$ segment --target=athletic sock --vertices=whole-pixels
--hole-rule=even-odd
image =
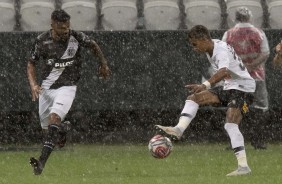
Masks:
[[[42,164],[44,166],[49,157],[53,150],[58,140],[60,127],[59,126],[55,124],[52,124],[48,126],[48,132],[46,140],[44,143],[41,153],[41,157],[40,155],[39,160]]]
[[[247,167],[248,166],[247,162],[246,153],[244,147],[237,147],[239,148],[235,148],[233,149],[238,162],[238,165],[243,167]],[[239,149],[241,151],[236,151]]]
[[[232,147],[233,149],[238,162],[238,165],[244,167],[248,166],[247,161],[245,149],[244,144],[244,139],[242,134],[239,129],[238,125],[234,123],[226,123],[224,126],[230,138]]]
[[[199,108],[199,105],[195,102],[191,100],[186,100],[185,105],[181,113],[178,124],[174,127],[176,127],[183,133],[187,128],[193,119],[196,115]]]

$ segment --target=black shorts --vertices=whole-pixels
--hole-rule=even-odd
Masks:
[[[210,92],[218,96],[219,99],[222,106],[236,108],[240,108],[243,114],[247,113],[249,110],[249,106],[252,104],[254,96],[253,93],[249,93],[233,89],[229,90],[223,90],[223,86],[219,86],[209,89]]]

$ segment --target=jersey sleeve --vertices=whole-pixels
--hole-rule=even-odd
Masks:
[[[35,62],[39,61],[41,54],[41,50],[42,46],[41,46],[39,38],[37,37],[34,43],[33,44],[32,48],[30,52],[30,58],[32,62],[37,63]]]
[[[227,31],[226,31],[223,36],[222,39],[222,41],[226,42],[227,40]]]
[[[90,47],[91,45],[91,40],[89,36],[82,32],[76,32],[76,38],[81,46],[86,47]]]

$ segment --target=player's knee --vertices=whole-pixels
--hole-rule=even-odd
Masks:
[[[57,114],[55,113],[51,113],[49,117],[49,121],[50,119],[49,124],[59,124],[61,121],[61,117]]]
[[[233,127],[237,125],[233,123],[225,123],[224,127],[227,132],[233,128]]]
[[[226,121],[231,123],[240,124],[241,121],[243,117],[242,114],[241,110],[238,108],[228,108],[227,112],[226,113]]]

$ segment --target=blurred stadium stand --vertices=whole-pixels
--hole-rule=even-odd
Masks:
[[[188,29],[196,25],[200,24],[204,25],[209,29],[220,29],[221,21],[221,7],[218,0],[184,0],[186,17],[186,22]]]
[[[101,15],[102,13],[102,26],[104,30],[135,30],[137,23],[137,10],[136,1],[132,0],[102,0]]]
[[[15,18],[16,14],[13,0],[0,0],[0,10],[1,14],[0,19],[0,32],[9,31],[13,31],[16,23],[15,21],[17,20]]]
[[[261,0],[227,0],[226,2],[228,17],[228,25],[229,27],[233,27],[236,23],[235,18],[235,12],[237,8],[241,6],[245,6],[251,10],[252,12],[253,17],[252,18],[252,23],[257,27],[261,28],[264,18],[263,9],[261,4]]]
[[[92,0],[62,0],[62,3],[61,8],[67,12],[71,17],[71,28],[75,30],[91,31],[95,29],[96,27],[98,18],[97,17],[97,13],[96,2]]]
[[[22,0],[20,11],[21,15],[21,27],[23,31],[44,31],[50,29],[51,20],[50,22],[51,13],[55,10],[55,4],[54,0]]]
[[[127,31],[138,30],[174,30],[189,29],[195,25],[202,24],[212,30],[227,29],[235,25],[235,11],[238,6],[246,6],[253,12],[253,24],[258,27],[268,29],[281,29],[282,25],[281,12],[282,0],[0,0],[0,9],[2,15],[0,19],[0,31],[44,31],[50,29],[50,16],[52,11],[56,9],[61,8],[68,12],[72,16],[71,23],[71,27],[76,30],[87,31],[97,30],[116,31],[123,30]]]
[[[269,16],[269,24],[272,29],[281,29],[282,27],[282,18],[281,20],[282,12],[282,0],[266,0],[268,8]]]
[[[145,26],[147,30],[177,30],[179,26],[181,20],[179,15],[180,13],[179,7],[176,0],[144,0],[144,8]]]

